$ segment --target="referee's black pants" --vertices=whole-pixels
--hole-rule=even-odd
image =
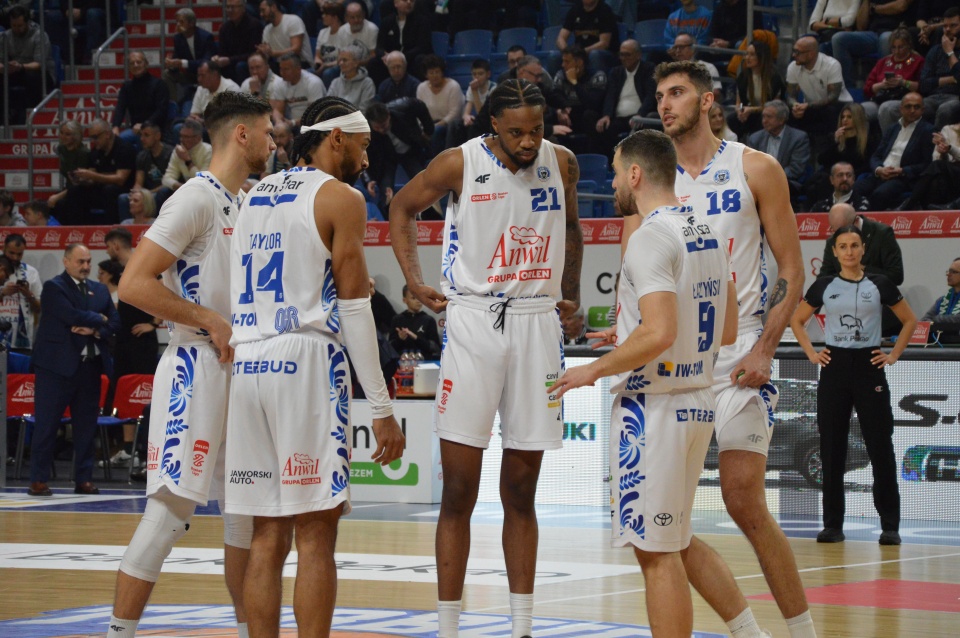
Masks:
[[[831,362],[821,370],[817,401],[823,476],[822,496],[824,527],[842,529],[845,510],[844,478],[851,409],[856,408],[865,444],[873,469],[873,500],[884,531],[898,531],[900,519],[900,499],[897,477],[896,459],[892,442],[893,422],[890,390],[883,370],[871,364],[872,348],[854,349],[830,348]]]

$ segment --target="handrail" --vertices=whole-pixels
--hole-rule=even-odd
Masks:
[[[96,109],[95,118],[101,117],[101,110],[100,106],[101,102],[100,83],[100,57],[113,42],[122,35],[123,39],[124,65],[126,65],[129,52],[129,35],[125,27],[122,26],[115,32],[98,48],[93,57],[95,80],[95,91]]]
[[[63,115],[64,111],[63,94],[59,87],[45,97],[31,112],[26,121],[28,137],[28,190],[29,200],[34,200],[34,136],[33,119],[46,104],[55,96],[59,98],[58,116],[57,121],[61,126],[63,123]]]
[[[778,39],[794,42],[798,39],[801,27],[806,30],[808,23],[808,7],[807,2],[799,0],[793,0],[792,5],[792,9],[762,6],[755,6],[756,0],[747,0],[747,38],[753,33],[754,13],[756,11],[772,15],[788,17],[793,17],[791,24],[791,29],[792,37],[782,36]]]
[[[42,3],[40,12],[39,10],[39,24],[41,35],[40,41],[41,67],[41,94],[45,95],[47,87],[47,51],[44,51],[43,46],[43,42],[44,38],[42,36],[46,34],[45,23],[45,13],[42,9]],[[50,53],[52,56],[52,42],[50,48]],[[7,67],[4,67],[6,75]],[[46,41],[50,41],[48,37]]]

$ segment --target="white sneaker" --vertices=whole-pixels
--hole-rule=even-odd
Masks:
[[[131,460],[131,455],[125,452],[126,451],[122,449],[109,459],[110,467],[120,467],[127,466]],[[104,467],[104,461],[99,461],[99,467]]]

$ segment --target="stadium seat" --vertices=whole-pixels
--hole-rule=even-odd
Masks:
[[[485,56],[475,55],[448,55],[445,57],[446,67],[445,74],[449,76],[462,75],[470,75],[472,71],[472,65],[475,60]]]
[[[536,29],[527,27],[515,27],[501,30],[497,40],[497,52],[502,53],[506,53],[511,46],[518,45],[522,45],[527,52],[532,54],[537,48],[537,34]]]
[[[547,52],[554,51],[558,51],[556,45],[556,41],[562,26],[552,26],[544,29],[539,51]]]
[[[668,48],[664,45],[663,37],[667,21],[666,19],[654,19],[637,22],[634,31],[634,36],[640,45],[643,51],[664,51]]]
[[[455,55],[468,55],[478,57],[486,57],[493,52],[493,34],[491,30],[477,29],[472,29],[459,32],[455,35],[453,48],[451,53]]]
[[[440,32],[434,31],[432,34],[432,42],[433,52],[440,57],[445,57],[449,52],[450,46],[449,35],[445,32]]]
[[[606,156],[601,154],[578,154],[576,158],[580,168],[580,174],[581,180],[586,180],[593,181],[597,185],[605,183],[608,178],[608,161]]]
[[[465,74],[456,74],[448,73],[447,75],[451,78],[458,82],[462,90],[466,91],[470,84],[472,80],[472,74],[469,73]]]
[[[380,222],[385,221],[381,212],[378,206],[374,202],[366,201],[367,219],[368,222],[374,221],[378,221]]]
[[[578,216],[581,218],[591,218],[595,217],[594,205],[595,199],[578,197]],[[577,190],[578,194],[592,193],[596,193],[598,188],[597,182],[593,180],[585,180],[581,179],[577,184]]]

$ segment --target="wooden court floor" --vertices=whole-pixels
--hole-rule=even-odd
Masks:
[[[879,598],[864,592],[854,596],[854,604],[844,604],[844,595],[823,587],[884,581],[880,589],[899,587],[897,591],[945,589],[960,593],[960,547],[908,544],[896,549],[862,541],[820,546],[811,539],[790,539],[809,596],[832,603],[816,602],[810,605],[819,636],[892,638],[897,637],[960,637],[960,613],[906,608],[912,605],[886,601],[885,606],[872,606]],[[111,604],[115,572],[56,569],[0,569],[0,620],[29,617],[51,610]],[[535,595],[535,616],[647,625],[641,574],[631,573],[539,586]],[[103,545],[125,546],[137,526],[139,515],[62,512],[0,511],[0,543]],[[368,554],[433,556],[434,523],[358,521],[346,517],[341,523],[337,552]],[[591,565],[636,565],[630,550],[612,550],[605,530],[541,527],[539,559]],[[376,582],[340,579],[337,607],[425,610],[435,609],[435,585],[427,582]],[[221,576],[168,573],[161,576],[151,602],[171,604],[230,604]],[[713,535],[702,536],[727,560],[745,596],[769,594],[752,549],[740,535]],[[464,611],[508,615],[506,587],[468,584],[464,597]],[[190,531],[178,546],[215,549],[222,544],[222,528],[218,517],[195,517]],[[492,525],[474,525],[471,558],[501,559],[500,528]],[[759,623],[780,638],[789,634],[773,601],[749,599]],[[696,630],[725,633],[725,625],[694,592]],[[284,605],[292,605],[292,579],[285,579]]]

